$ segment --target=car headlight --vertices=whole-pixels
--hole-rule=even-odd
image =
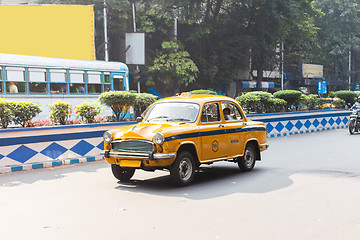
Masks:
[[[106,131],[103,135],[104,142],[109,143],[113,142],[112,141],[112,134],[108,131]]]
[[[153,140],[154,138],[154,142],[158,145],[162,145],[163,144],[165,139],[162,133],[159,132],[155,134]]]

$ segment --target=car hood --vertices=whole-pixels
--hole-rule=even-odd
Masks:
[[[174,133],[179,131],[179,127],[183,128],[184,127],[189,127],[189,123],[169,122],[157,122],[155,123],[141,123],[124,127],[114,129],[111,131],[113,134],[113,138],[114,140],[125,139],[140,139],[152,141],[153,138],[156,133],[159,132],[163,133],[166,138],[169,132],[170,132]]]

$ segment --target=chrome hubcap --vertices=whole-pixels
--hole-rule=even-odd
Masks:
[[[255,160],[255,156],[254,152],[252,148],[247,148],[249,149],[246,149],[244,156],[244,160],[245,164],[248,168],[251,168]]]
[[[184,158],[180,161],[179,168],[179,172],[181,179],[185,181],[189,179],[191,177],[192,173],[192,168],[191,160],[188,158]]]

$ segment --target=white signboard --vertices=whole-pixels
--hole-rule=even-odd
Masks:
[[[126,47],[126,63],[128,64],[141,65],[145,65],[145,33],[126,33],[125,39]]]

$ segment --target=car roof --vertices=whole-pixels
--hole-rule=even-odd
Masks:
[[[180,94],[182,95],[170,97],[161,99],[156,102],[171,102],[176,101],[189,102],[202,103],[212,101],[229,101],[234,102],[236,101],[232,98],[220,95],[216,95],[198,94],[193,94],[195,95],[187,94]]]

